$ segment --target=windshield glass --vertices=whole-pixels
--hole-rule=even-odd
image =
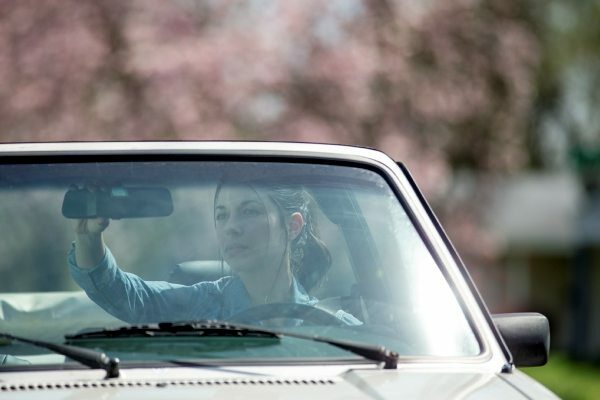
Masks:
[[[481,349],[461,306],[394,191],[380,174],[362,167],[304,163],[208,161],[122,161],[0,165],[0,218],[5,232],[0,237],[0,332],[64,344],[66,336],[92,329],[164,322],[217,320],[387,347],[406,357],[463,357],[479,355]],[[322,343],[308,345],[298,338],[277,339],[260,337],[141,337],[69,339],[70,344],[98,349],[127,361],[197,358],[332,358],[348,353]],[[46,350],[6,340],[0,347],[5,363],[52,364],[64,359]]]

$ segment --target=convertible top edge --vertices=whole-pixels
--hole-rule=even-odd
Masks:
[[[266,141],[265,142],[255,141],[165,141],[129,142],[63,142],[31,143],[0,143],[0,155],[55,154],[191,154],[222,155],[233,155],[242,154],[247,155],[298,156],[346,158],[356,156],[378,159],[389,158],[378,150],[370,148],[339,144],[317,143],[301,143]]]

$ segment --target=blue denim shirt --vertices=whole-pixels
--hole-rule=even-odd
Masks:
[[[75,256],[75,245],[73,244],[68,254],[68,262],[70,274],[77,284],[87,293],[88,297],[110,314],[129,323],[146,323],[166,321],[209,320],[224,320],[252,306],[250,297],[241,279],[235,276],[227,276],[215,281],[201,282],[188,286],[161,281],[145,281],[136,275],[122,271],[118,266],[114,257],[107,247],[104,257],[96,266],[90,269],[82,269],[77,266]],[[317,299],[309,295],[301,285],[294,279],[292,283],[292,297],[291,302],[309,305],[317,304]],[[348,325],[361,325],[360,321],[346,311],[340,310],[334,315]]]

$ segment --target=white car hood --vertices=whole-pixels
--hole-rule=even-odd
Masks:
[[[556,398],[542,386],[519,372],[503,374],[468,372],[434,371],[403,369],[395,370],[361,369],[315,366],[311,367],[249,368],[224,367],[216,368],[169,368],[122,370],[122,376],[116,379],[104,380],[102,371],[68,371],[8,372],[0,374],[0,391],[4,398],[53,399],[245,399],[280,399],[284,400],[301,399],[417,399],[497,399]]]

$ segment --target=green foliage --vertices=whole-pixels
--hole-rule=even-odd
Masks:
[[[600,135],[598,129],[600,120],[596,111],[600,103],[600,26],[597,22],[600,18],[600,2],[593,0],[570,1],[566,0],[555,0],[546,2],[533,2],[534,16],[533,24],[541,45],[540,62],[537,74],[537,83],[536,114],[532,116],[535,137],[533,152],[542,166],[555,166],[566,167],[573,164],[570,156],[572,151],[582,152],[587,148],[598,148],[600,144]],[[575,163],[574,167],[580,167],[579,163]]]
[[[545,367],[525,368],[522,371],[529,375],[543,384],[560,397],[566,400],[583,400],[600,399],[600,366],[593,364],[574,361],[561,354],[551,354],[549,363]]]

